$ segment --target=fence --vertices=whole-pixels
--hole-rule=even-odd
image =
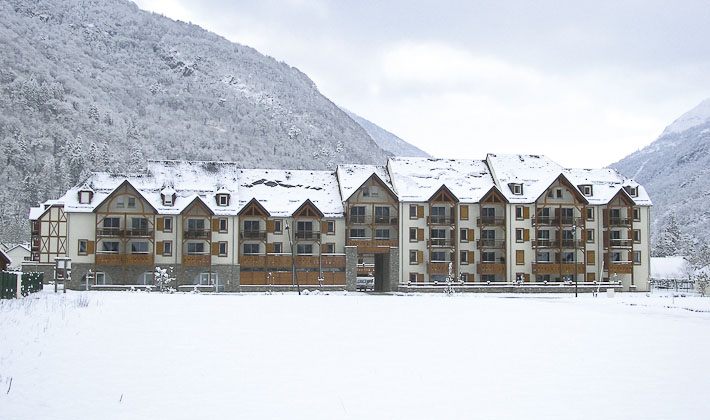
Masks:
[[[43,273],[22,273],[20,281],[20,290],[22,297],[42,290],[43,277]],[[17,273],[0,272],[0,299],[11,299],[17,297]]]

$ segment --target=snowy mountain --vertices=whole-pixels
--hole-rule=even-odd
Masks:
[[[665,129],[659,138],[645,148],[628,156],[611,166],[645,186],[654,202],[652,213],[652,230],[654,234],[654,243],[658,232],[663,228],[674,212],[683,233],[696,240],[710,240],[710,208],[708,204],[710,197],[710,98],[677,119]]]
[[[127,0],[8,0],[0,2],[0,153],[3,187],[0,191],[0,239],[18,242],[27,239],[27,209],[38,202],[58,195],[91,170],[122,172],[137,170],[148,159],[233,160],[250,167],[326,169],[341,163],[384,163],[389,154],[379,147],[365,130],[322,94],[308,77],[295,68],[191,24],[175,21],[140,9]]]
[[[395,156],[402,157],[433,157],[427,153],[403,140],[396,135],[386,130],[366,119],[355,114],[350,111],[343,109],[346,113],[365,129],[375,142],[383,149],[391,153]]]

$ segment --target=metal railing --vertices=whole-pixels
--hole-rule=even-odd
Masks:
[[[481,217],[477,218],[477,225],[480,226],[500,226],[504,225],[505,221],[505,217],[493,216],[483,216],[485,217]]]
[[[505,240],[493,239],[481,239],[477,240],[477,246],[479,249],[482,248],[488,248],[501,249],[505,247]]]

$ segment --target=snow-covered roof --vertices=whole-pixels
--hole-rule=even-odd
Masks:
[[[0,250],[0,260],[1,260],[5,261],[8,265],[12,263],[12,261],[10,257],[1,249]]]
[[[463,203],[476,203],[495,185],[493,179],[485,161],[479,160],[455,159],[409,158],[396,157],[389,159],[388,164],[394,185],[401,201],[427,201],[444,185]]]
[[[31,250],[29,246],[25,244],[16,244],[16,245],[9,247],[6,250],[8,253],[13,251],[18,248],[21,248],[28,252],[31,252]]]
[[[327,217],[341,217],[345,214],[338,188],[338,182],[335,172],[329,171],[244,169],[239,171],[238,200],[240,210],[254,198],[274,217],[285,217],[290,216],[308,199]]]
[[[650,277],[653,279],[683,279],[688,277],[687,271],[689,264],[685,258],[681,256],[673,256],[671,257],[651,257],[650,266]]]
[[[361,186],[374,174],[378,176],[385,184],[389,188],[396,193],[396,191],[393,185],[386,167],[378,165],[346,164],[338,166],[336,170],[339,184],[342,201],[348,200],[357,189]]]
[[[487,158],[498,187],[509,202],[514,203],[528,203],[536,201],[545,191],[562,173],[563,169],[560,165],[543,155],[495,154],[488,154]],[[513,194],[508,184],[522,184],[522,194]]]
[[[568,168],[563,171],[564,174],[578,189],[580,185],[592,185],[592,196],[585,196],[589,203],[595,205],[601,205],[606,204],[614,198],[622,188],[627,186],[638,187],[637,196],[630,198],[638,205],[651,205],[650,199],[644,188],[634,181],[626,178],[615,169],[605,168],[590,169]]]

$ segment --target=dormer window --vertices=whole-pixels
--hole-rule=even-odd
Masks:
[[[163,205],[168,206],[172,206],[174,202],[173,197],[172,195],[164,195],[163,198]]]
[[[626,186],[624,188],[627,193],[632,197],[637,197],[638,193],[638,187]]]
[[[586,196],[592,196],[593,192],[593,190],[592,185],[579,185],[579,188],[583,195]]]
[[[512,194],[517,195],[522,195],[523,193],[523,185],[519,183],[510,183],[509,185],[510,191],[511,189]]]
[[[165,187],[161,192],[161,196],[162,204],[165,206],[173,206],[175,202],[176,194],[175,190],[171,187]]]
[[[93,193],[94,192],[90,191],[83,190],[79,192],[79,203],[82,204],[89,204],[92,199]]]
[[[229,204],[230,195],[228,194],[223,194],[221,193],[216,196],[218,206],[228,206]]]

